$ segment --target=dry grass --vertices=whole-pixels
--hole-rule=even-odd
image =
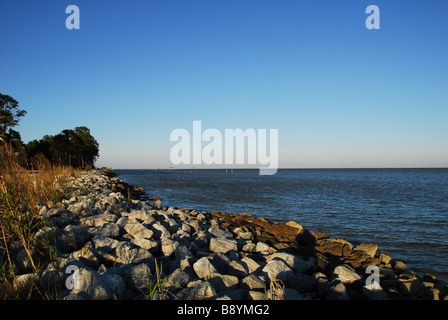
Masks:
[[[71,167],[53,166],[42,155],[34,160],[35,168],[31,171],[21,165],[22,161],[5,142],[0,140],[0,254],[5,257],[0,270],[0,298],[15,298],[15,294],[11,294],[11,284],[14,279],[16,271],[10,251],[11,244],[19,242],[21,247],[25,250],[31,264],[32,269],[35,273],[39,271],[39,266],[35,260],[36,247],[32,240],[39,229],[45,226],[45,220],[39,217],[36,203],[40,202],[50,206],[62,200],[63,194],[62,186],[69,177],[80,173]],[[0,261],[4,259],[0,256]]]
[[[277,279],[273,279],[270,283],[270,288],[266,294],[266,300],[283,300],[284,293],[285,289],[285,285],[284,284],[281,280]]]

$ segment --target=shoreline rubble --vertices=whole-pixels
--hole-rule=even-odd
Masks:
[[[18,271],[14,283],[19,286],[36,276],[42,288],[52,291],[57,299],[71,300],[86,299],[122,299],[263,300],[268,299],[291,300],[448,300],[448,288],[429,273],[421,277],[402,262],[395,260],[373,243],[354,245],[343,239],[304,229],[296,222],[278,223],[246,213],[234,214],[219,212],[196,212],[193,208],[183,209],[163,206],[161,199],[143,197],[144,190],[128,184],[115,177],[110,170],[96,169],[68,181],[65,186],[67,193],[66,199],[50,207],[41,204],[39,214],[47,219],[50,226],[37,232],[34,241],[50,241],[56,245],[57,264],[51,263],[39,274],[33,274],[27,256],[20,247],[15,250],[15,264]]]

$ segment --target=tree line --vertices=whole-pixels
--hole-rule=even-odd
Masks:
[[[42,139],[29,141],[27,144],[23,143],[19,132],[13,129],[17,126],[20,120],[28,112],[19,109],[19,103],[14,99],[8,95],[4,95],[0,93],[0,139],[10,145],[15,154],[21,158],[23,163],[32,168],[34,160],[43,155],[51,164],[64,165],[69,165],[76,168],[84,168],[88,166],[94,167],[94,164],[99,155],[99,145],[95,138],[90,134],[90,129],[84,126],[75,127],[74,129],[67,129],[62,131],[56,135],[45,135]]]

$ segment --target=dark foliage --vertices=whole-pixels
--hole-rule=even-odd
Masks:
[[[90,129],[84,126],[77,127],[73,130],[69,129],[64,130],[60,133],[54,136],[46,135],[42,139],[30,141],[26,146],[27,157],[31,163],[34,156],[42,154],[52,163],[64,165],[69,165],[76,168],[84,168],[88,166],[93,167],[95,161],[99,155],[99,145],[95,138],[90,133]]]
[[[37,157],[43,155],[53,164],[60,165],[67,165],[76,168],[80,168],[93,167],[95,162],[99,155],[99,145],[95,138],[90,134],[90,129],[84,126],[80,126],[73,129],[67,129],[54,136],[49,135],[45,135],[42,139],[30,141],[26,145],[23,143],[19,132],[12,129],[13,127],[17,126],[20,120],[28,112],[19,109],[19,103],[13,98],[8,95],[4,95],[0,93],[0,138],[2,142],[6,142],[20,160],[22,166],[26,166],[35,167],[33,163]]]

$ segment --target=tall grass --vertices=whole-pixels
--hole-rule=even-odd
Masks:
[[[3,263],[0,270],[0,299],[21,298],[11,288],[11,284],[15,277],[17,270],[10,249],[13,245],[23,247],[29,260],[33,272],[38,273],[40,267],[36,260],[39,250],[33,240],[37,231],[46,225],[46,220],[39,216],[39,207],[35,205],[40,202],[49,206],[62,200],[64,192],[61,188],[69,176],[78,175],[79,171],[69,167],[51,165],[49,161],[41,155],[36,157],[33,168],[27,168],[20,164],[25,163],[5,141],[0,141],[0,259]]]

